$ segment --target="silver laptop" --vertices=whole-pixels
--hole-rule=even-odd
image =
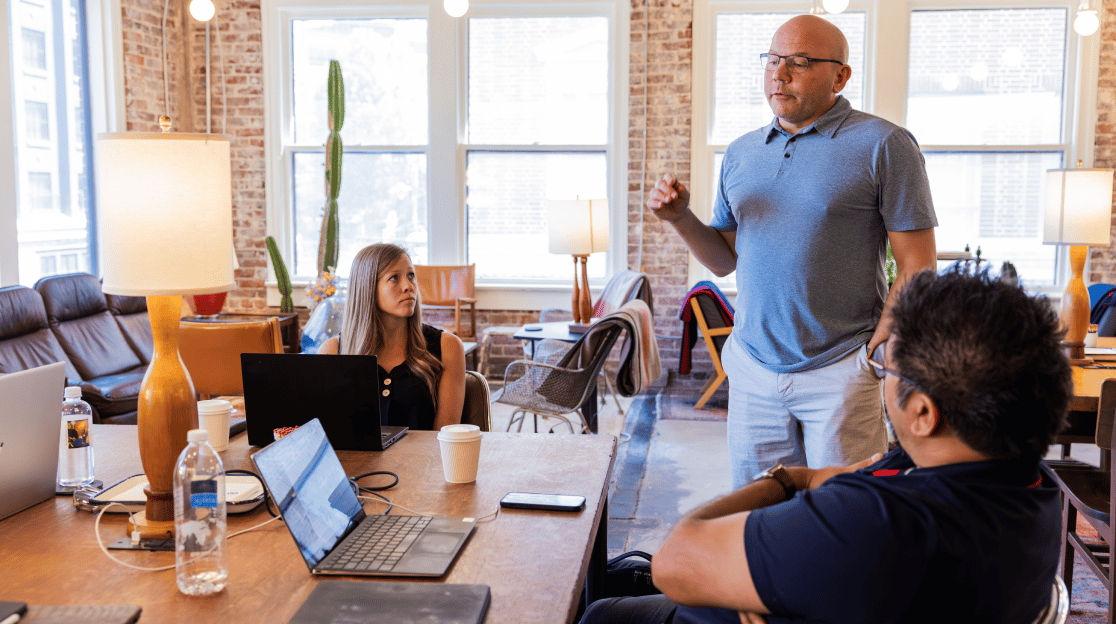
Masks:
[[[65,385],[65,363],[59,362],[24,371],[0,376],[0,494],[0,520],[55,496],[61,421],[60,417]]]
[[[326,575],[399,576],[439,577],[446,572],[475,526],[475,518],[459,518],[389,515],[366,515],[356,493],[319,421],[316,417],[285,437],[253,455],[252,459],[311,573]]]

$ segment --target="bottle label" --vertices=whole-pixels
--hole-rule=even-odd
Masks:
[[[70,449],[84,448],[90,446],[89,429],[89,419],[75,420],[67,421],[66,425],[67,429],[68,447]]]
[[[191,483],[191,507],[196,508],[215,508],[218,506],[217,483],[215,479],[208,479],[206,480],[196,480]]]

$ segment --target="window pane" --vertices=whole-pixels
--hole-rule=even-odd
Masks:
[[[47,67],[46,56],[46,38],[45,33],[39,31],[23,28],[23,55],[24,69],[28,69],[42,71],[46,71]]]
[[[477,264],[477,278],[495,279],[507,278],[573,279],[572,257],[548,253],[547,199],[589,199],[607,197],[606,158],[604,153],[503,153],[470,151],[467,157],[467,195],[468,262]],[[605,277],[605,253],[596,253],[589,256],[588,273],[591,278]]]
[[[339,228],[339,275],[348,276],[354,255],[363,247],[378,242],[394,243],[407,249],[415,264],[427,263],[428,253],[426,174],[426,158],[424,154],[355,152],[346,150],[342,163],[342,185],[338,200]],[[324,179],[324,154],[320,152],[300,152],[294,154],[294,188],[295,258],[292,266],[295,274],[304,277],[317,275],[317,256],[325,198]]]
[[[292,53],[295,135],[296,144],[324,145],[329,133],[327,121],[327,79],[330,59],[340,61],[345,88],[345,116],[341,135],[346,146],[363,145],[424,145],[428,140],[428,112],[427,23],[422,19],[368,19],[316,20],[294,20],[292,24]]]
[[[540,17],[536,18],[473,18],[469,20],[469,59],[468,116],[469,142],[484,144],[605,144],[608,140],[609,53],[608,20],[604,17]]]
[[[36,141],[50,141],[48,107],[46,103],[29,101],[25,103],[27,119],[26,120],[26,128],[28,139]]]
[[[88,82],[84,15],[85,8],[83,0],[66,0],[62,2],[41,4],[17,3],[19,8],[10,12],[14,32],[22,32],[23,54],[12,54],[15,125],[17,132],[16,166],[18,184],[17,235],[21,283],[29,285],[54,272],[95,271],[90,259],[94,256],[89,226],[93,212],[90,183],[91,150],[87,149],[91,125],[88,113]]]
[[[924,155],[939,223],[936,233],[937,249],[943,252],[962,251],[967,244],[973,253],[979,247],[995,273],[1004,261],[1013,262],[1026,288],[1054,286],[1056,245],[1043,245],[1043,187],[1047,169],[1061,167],[1061,153],[965,153],[931,152]]]
[[[912,12],[907,125],[922,145],[1016,145],[1060,143],[1061,139],[1067,13],[1062,7],[1027,9],[932,11]]]
[[[759,66],[759,54],[769,51],[771,40],[776,30],[793,15],[785,13],[768,14],[758,13],[721,13],[715,17],[714,104],[711,144],[727,144],[741,135],[771,123],[773,116],[764,96],[764,71]],[[865,58],[865,14],[860,11],[824,16],[840,28],[849,42],[852,76],[842,93],[856,109],[863,111]]]

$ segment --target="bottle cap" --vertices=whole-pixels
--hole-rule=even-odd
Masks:
[[[69,386],[65,388],[64,395],[65,399],[75,398],[80,399],[82,396],[82,388],[79,386]]]
[[[187,438],[189,443],[194,443],[207,442],[209,439],[209,434],[207,430],[203,429],[197,429],[188,431],[188,436]]]

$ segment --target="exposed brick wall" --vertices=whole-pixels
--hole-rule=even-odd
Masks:
[[[169,111],[172,121],[172,131],[193,131],[189,129],[184,130],[178,118],[181,100],[178,85],[182,81],[183,61],[181,26],[182,4],[177,0],[171,0],[167,13],[167,35],[166,39],[167,71],[170,105],[168,109],[164,95],[164,77],[162,57],[163,45],[162,21],[165,4],[157,0],[121,0],[122,19],[123,69],[125,91],[125,109],[126,129],[130,131],[159,132],[159,117]]]
[[[1101,20],[1101,28],[1097,35],[1101,37],[1097,110],[1094,161],[1094,166],[1101,168],[1116,168],[1116,0],[1104,0],[1099,16]],[[1103,249],[1092,249],[1090,255],[1089,274],[1085,280],[1089,283],[1116,283],[1116,245]]]

